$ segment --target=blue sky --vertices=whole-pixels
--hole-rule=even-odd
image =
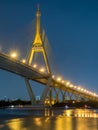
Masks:
[[[70,1],[65,0],[59,1],[61,0],[38,0],[40,1],[34,0],[1,0],[0,3],[0,47],[5,51],[9,51],[10,48],[20,49],[17,47],[26,48],[26,43],[24,46],[23,42],[18,43],[14,40],[17,39],[16,35],[19,34],[24,31],[23,29],[27,27],[32,21],[35,17],[36,7],[38,2],[40,4],[41,14],[41,22],[44,27],[50,43],[59,69],[60,75],[61,73],[65,80],[66,79],[77,85],[80,85],[85,87],[91,90],[98,92],[98,79],[97,81],[98,73],[98,18],[98,4],[97,0],[79,0],[75,1],[69,0]],[[28,94],[26,88],[23,78],[7,72],[2,70],[0,70],[0,99],[4,98],[4,96],[6,96],[10,98],[19,98],[26,99],[28,98]],[[37,95],[39,95],[39,89],[37,90],[37,87],[35,87],[36,92],[37,91]]]

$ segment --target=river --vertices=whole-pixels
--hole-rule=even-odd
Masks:
[[[55,108],[56,109],[50,109],[46,108],[45,110],[36,109],[38,110],[28,109],[19,109],[11,108],[9,109],[0,109],[0,130],[98,130],[98,111],[93,109],[69,109],[67,110]]]

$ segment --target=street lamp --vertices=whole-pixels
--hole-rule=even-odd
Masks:
[[[57,81],[61,81],[61,77],[59,77],[58,76]]]
[[[26,63],[26,60],[24,59],[23,58],[22,63]]]
[[[34,63],[33,68],[37,68],[37,64],[35,64]]]
[[[17,58],[18,57],[18,53],[14,51],[10,53],[10,56],[13,58]]]
[[[44,68],[40,68],[39,72],[40,71],[41,72],[45,72],[45,69]]]

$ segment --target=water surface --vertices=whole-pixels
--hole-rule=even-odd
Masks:
[[[31,110],[20,109],[1,109],[0,112],[0,130],[98,130],[98,114],[97,110],[79,109],[68,110],[60,109],[56,109],[52,110],[48,109],[42,110]]]

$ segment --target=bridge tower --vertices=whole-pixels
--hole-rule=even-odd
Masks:
[[[45,50],[45,49],[42,39],[40,23],[40,17],[41,15],[39,6],[37,7],[36,16],[36,27],[34,41],[33,39],[32,45],[28,54],[27,59],[27,63],[28,65],[32,65],[33,60],[34,58],[34,54],[37,53],[42,53],[43,55],[46,67],[49,77],[48,81],[44,90],[41,97],[41,102],[44,102],[44,100],[47,94],[50,89],[50,86],[49,88],[51,81],[51,70],[50,68],[48,59],[47,54]],[[32,89],[31,88],[29,81],[30,80],[25,78],[25,80],[28,92],[29,92],[30,99],[32,104],[36,104],[36,101],[34,93]]]

